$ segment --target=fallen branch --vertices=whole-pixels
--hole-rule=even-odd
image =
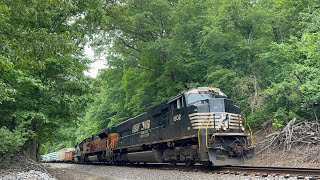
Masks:
[[[305,121],[295,124],[296,120],[296,118],[294,118],[283,128],[281,130],[265,136],[265,140],[262,141],[258,143],[257,144],[262,147],[260,151],[257,152],[258,155],[268,149],[273,148],[282,149],[285,151],[291,150],[292,147],[298,145],[304,144],[309,145],[316,144],[314,145],[320,144],[320,123],[317,121]]]

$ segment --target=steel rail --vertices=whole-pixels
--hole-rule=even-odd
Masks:
[[[117,165],[113,164],[109,164],[109,166],[120,166],[137,168],[141,168],[161,170],[176,170],[190,172],[198,172],[224,174],[234,174],[239,175],[244,174],[248,175],[261,176],[265,177],[270,175],[272,176],[302,177],[307,176],[311,179],[320,179],[320,169],[316,168],[300,168],[282,167],[278,167],[246,166],[217,166],[203,167],[202,165],[198,164],[191,166],[186,166],[182,164],[178,164],[175,166],[163,163],[149,163],[145,164],[142,163],[138,164],[119,164]],[[71,164],[87,165],[108,166],[107,164],[103,163],[96,162],[94,163],[73,163]]]
[[[222,166],[220,167],[216,167],[217,169],[227,171],[225,170],[240,171],[252,172],[265,173],[270,173],[283,174],[302,175],[313,175],[320,176],[320,169],[316,168],[301,168],[283,167],[271,167],[253,166]]]

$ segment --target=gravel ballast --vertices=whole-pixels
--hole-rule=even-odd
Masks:
[[[261,175],[257,176],[254,174],[241,175],[229,174],[223,174],[200,172],[202,171],[194,172],[187,172],[176,170],[163,170],[143,168],[136,167],[116,166],[91,165],[79,164],[67,164],[52,163],[44,165],[46,166],[50,173],[53,170],[63,169],[63,173],[67,175],[65,179],[91,179],[124,180],[148,180],[152,179],[181,180],[209,180],[215,179],[228,180],[241,179],[239,180],[252,179],[263,179],[267,180],[280,179],[286,179],[288,180],[297,179],[297,177],[293,177],[273,176],[263,176]],[[64,180],[64,176],[60,174],[58,179]]]
[[[4,175],[0,175],[0,179],[3,180],[56,180],[56,179],[51,177],[47,174],[43,172],[34,170],[32,170],[25,172],[26,171],[20,172],[11,172]]]

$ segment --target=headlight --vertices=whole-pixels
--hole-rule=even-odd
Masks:
[[[226,131],[227,129],[227,127],[223,125],[221,126],[222,130]]]
[[[241,129],[244,133],[245,129],[242,125]]]

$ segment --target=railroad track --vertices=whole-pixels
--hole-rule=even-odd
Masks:
[[[222,167],[218,167],[217,169],[219,169],[224,172],[228,172],[232,173],[243,172],[261,176],[265,177],[269,175],[274,176],[295,177],[303,179],[306,177],[308,177],[312,179],[320,179],[320,169],[312,168],[299,168],[279,167],[267,167],[247,166],[226,166]]]
[[[312,168],[301,168],[279,167],[272,167],[250,166],[212,166],[206,168],[199,164],[192,166],[186,166],[182,164],[177,164],[176,166],[172,166],[167,164],[162,164],[157,163],[153,164],[128,164],[118,165],[120,166],[151,169],[164,170],[173,170],[189,172],[200,172],[216,174],[230,174],[250,176],[254,176],[267,177],[269,176],[274,177],[278,177],[282,176],[286,178],[293,177],[297,177],[297,179],[304,179],[315,180],[320,180],[320,169]],[[106,164],[100,163],[81,163],[84,164],[102,166],[107,166]]]
[[[173,170],[183,171],[190,172],[200,172],[216,174],[229,174],[255,176],[267,177],[269,176],[278,177],[282,176],[287,178],[292,177],[297,177],[297,179],[304,179],[307,177],[311,180],[320,180],[320,169],[312,168],[305,168],[273,167],[269,167],[247,166],[213,166],[205,168],[201,165],[188,166],[182,165],[171,166],[167,164],[135,164],[134,167],[146,168],[150,169]]]

